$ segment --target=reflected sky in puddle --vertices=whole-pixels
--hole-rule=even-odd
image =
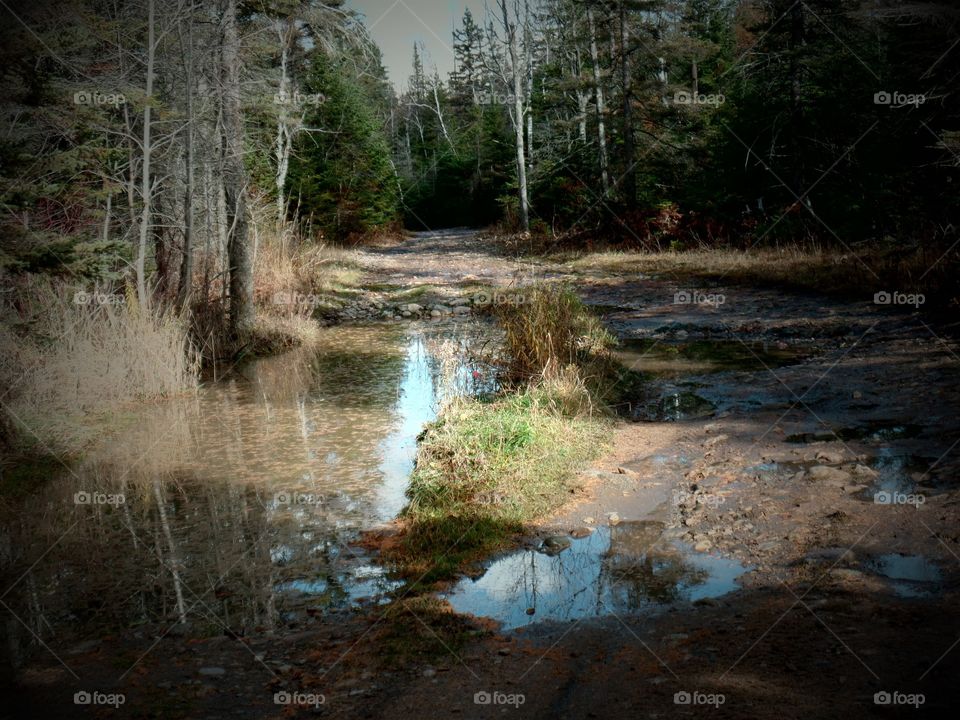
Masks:
[[[932,594],[937,588],[941,579],[941,573],[938,567],[924,556],[914,555],[902,555],[894,553],[882,555],[866,563],[868,569],[891,580],[890,585],[896,594],[902,597],[920,597]]]
[[[493,618],[507,630],[545,620],[566,621],[589,617],[656,609],[673,603],[721,596],[737,588],[736,579],[749,569],[735,560],[714,555],[692,552],[687,546],[660,537],[664,526],[654,522],[632,522],[611,527],[601,527],[588,537],[571,541],[570,548],[553,557],[533,550],[518,551],[494,561],[479,579],[462,579],[447,598],[457,612]]]
[[[318,350],[302,350],[248,364],[228,378],[202,387],[195,395],[131,409],[114,417],[117,432],[69,472],[65,471],[4,517],[2,570],[8,585],[23,576],[5,601],[48,643],[158,623],[167,626],[183,617],[206,632],[269,630],[302,615],[302,611],[348,606],[361,598],[385,593],[396,586],[352,543],[360,532],[395,516],[404,504],[407,479],[414,462],[417,433],[437,414],[439,397],[449,390],[437,351],[439,343],[453,335],[462,346],[486,334],[482,328],[461,323],[450,325],[348,327],[323,330]],[[450,375],[460,392],[489,392],[488,370],[454,363]],[[76,504],[76,493],[123,495],[123,504]]]

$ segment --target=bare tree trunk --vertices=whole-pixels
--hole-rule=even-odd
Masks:
[[[524,126],[523,78],[518,65],[519,59],[518,36],[516,24],[510,25],[506,0],[500,0],[504,26],[507,36],[511,67],[511,72],[513,91],[513,122],[515,134],[516,153],[520,206],[520,216],[521,226],[524,231],[529,230],[529,214],[525,151]]]
[[[183,244],[177,300],[177,307],[184,308],[189,301],[189,295],[192,288],[193,263],[194,215],[193,195],[195,184],[194,154],[193,71],[193,17],[189,18],[188,46],[185,57],[187,63],[185,77],[185,91],[187,115],[187,126],[185,140],[185,172],[186,178],[184,192],[184,223]]]
[[[624,199],[629,203],[633,203],[636,198],[636,173],[634,165],[634,142],[632,122],[632,106],[630,88],[630,78],[628,48],[628,40],[629,32],[626,21],[625,1],[621,0],[619,10],[620,29],[621,77],[623,105],[624,162],[626,166],[623,191]]]
[[[142,152],[141,191],[143,204],[139,230],[139,240],[135,266],[138,300],[141,307],[146,307],[149,301],[146,284],[145,265],[149,229],[152,211],[151,202],[152,189],[151,184],[150,168],[152,150],[151,143],[151,121],[155,52],[155,27],[154,0],[148,0],[148,43],[147,50],[144,117],[142,144]]]
[[[226,0],[224,4],[223,21],[222,71],[223,85],[223,177],[228,230],[227,253],[229,266],[230,328],[236,338],[249,334],[254,322],[252,259],[248,241],[248,226],[246,202],[247,184],[243,151],[243,129],[241,109],[239,55],[239,38],[236,13],[236,0]]]
[[[589,94],[580,87],[579,83],[583,70],[582,61],[579,48],[575,53],[575,75],[578,80],[576,92],[578,107],[578,133],[581,143],[585,145],[587,142],[587,114],[588,110]]]
[[[277,228],[282,227],[287,212],[285,190],[285,184],[289,166],[289,161],[292,150],[292,136],[288,111],[288,105],[290,94],[289,90],[288,63],[290,43],[293,30],[292,21],[288,18],[280,29],[281,55],[281,72],[279,97],[280,103],[275,152],[277,165],[275,181],[277,196]]]
[[[103,242],[107,242],[109,239],[109,235],[112,217],[112,191],[107,192],[105,213],[102,234],[102,238]]]
[[[599,55],[596,37],[596,29],[593,10],[588,4],[586,9],[590,35],[590,48],[596,103],[596,110],[598,126],[599,162],[600,166],[602,187],[605,196],[609,191],[609,166],[607,153],[605,127],[605,114],[604,95],[602,86],[599,62]]]

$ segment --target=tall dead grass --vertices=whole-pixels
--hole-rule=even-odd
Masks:
[[[123,403],[173,396],[196,388],[200,361],[190,342],[187,324],[180,316],[138,306],[134,292],[119,295],[100,290],[86,291],[35,281],[30,286],[21,288],[17,301],[32,310],[26,331],[14,331],[11,326],[19,318],[6,311],[6,324],[0,325],[0,341],[3,357],[0,368],[4,406],[19,434],[66,451],[79,450],[98,430],[98,422]]]

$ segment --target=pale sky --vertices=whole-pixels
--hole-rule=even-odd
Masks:
[[[403,88],[412,72],[413,42],[422,42],[426,49],[424,65],[429,73],[435,65],[444,80],[453,68],[452,39],[452,29],[460,23],[465,7],[469,6],[477,22],[482,24],[485,0],[347,0],[347,6],[365,15],[367,26],[373,39],[381,48],[391,81],[398,90]]]

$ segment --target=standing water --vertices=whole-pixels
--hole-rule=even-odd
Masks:
[[[23,640],[33,633],[54,648],[141,626],[186,627],[199,634],[273,629],[310,613],[376,600],[394,584],[352,544],[364,530],[395,517],[402,508],[419,432],[437,413],[441,365],[435,350],[440,341],[456,333],[464,341],[466,327],[425,327],[372,326],[324,330],[318,348],[252,362],[222,381],[203,386],[195,395],[130,409],[110,419],[116,431],[78,465],[55,476],[19,507],[5,511],[2,561],[7,603],[24,624],[16,633]],[[467,392],[483,389],[484,375],[462,368],[454,377]]]

